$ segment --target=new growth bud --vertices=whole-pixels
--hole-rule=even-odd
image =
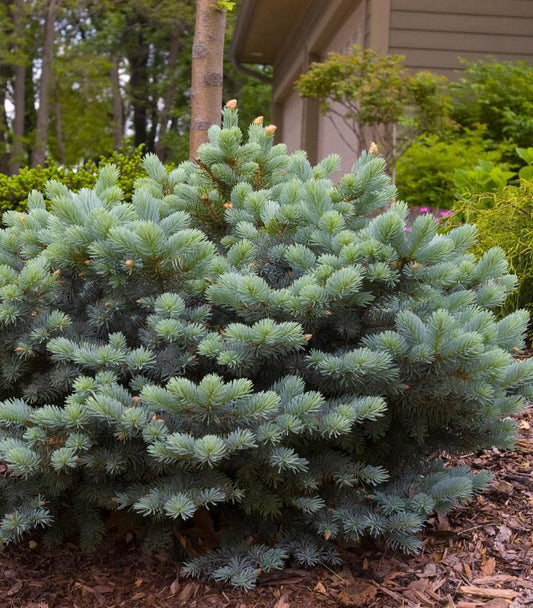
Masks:
[[[262,116],[258,116],[253,120],[253,124],[258,125],[263,125],[264,119],[264,117]]]
[[[231,99],[224,105],[232,111],[235,111],[237,107],[237,100],[235,99]]]
[[[265,128],[265,133],[268,135],[272,135],[276,132],[277,128],[276,125],[271,124],[266,127]]]
[[[375,142],[371,142],[368,152],[370,154],[377,154],[379,153],[379,149],[376,143]]]

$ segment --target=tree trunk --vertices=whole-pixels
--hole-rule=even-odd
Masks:
[[[63,138],[62,119],[61,107],[60,102],[58,89],[57,82],[54,85],[54,98],[55,110],[56,132],[57,148],[59,156],[60,162],[62,165],[66,165],[66,152]]]
[[[111,81],[113,97],[113,132],[114,148],[118,149],[122,143],[124,127],[124,123],[123,102],[120,89],[119,68],[119,56],[114,52],[111,57]]]
[[[198,147],[203,143],[207,142],[207,129],[213,124],[220,124],[220,118],[222,106],[223,57],[226,16],[225,12],[216,8],[217,0],[197,0],[195,29],[192,53],[191,119],[190,142],[190,157],[195,158]]]
[[[130,21],[132,31],[127,42],[127,57],[130,69],[130,78],[129,83],[130,97],[133,113],[134,145],[137,147],[142,144],[146,144],[147,138],[147,116],[149,87],[148,70],[149,48],[143,31],[146,26],[146,20],[142,17],[137,16],[134,21],[134,15]]]
[[[8,142],[9,136],[7,118],[5,107],[6,97],[7,83],[11,74],[10,66],[3,64],[0,68],[0,173],[7,173],[8,169],[9,154],[8,151]]]
[[[36,88],[33,76],[34,56],[28,58],[27,67],[25,73],[25,88],[24,111],[24,132],[26,137],[35,137],[37,118],[35,106],[36,94]],[[24,162],[29,162],[31,158],[29,158]]]
[[[15,174],[19,171],[24,159],[24,144],[23,139],[25,131],[25,114],[26,66],[24,61],[23,52],[24,26],[23,7],[23,0],[15,0],[14,7],[14,26],[17,43],[17,62],[14,69],[14,100],[13,141],[9,164],[9,172],[11,175]]]
[[[35,143],[32,152],[31,166],[44,165],[48,138],[49,108],[49,101],[50,87],[52,79],[52,63],[55,32],[55,23],[57,8],[60,0],[49,0],[47,4],[45,23],[45,27],[42,62],[42,70],[39,97],[39,107],[37,115],[37,125]]]
[[[169,78],[168,84],[163,99],[163,105],[160,113],[158,131],[157,141],[155,145],[155,151],[160,160],[164,163],[166,155],[164,140],[167,133],[171,107],[173,105],[177,87],[177,80],[175,76],[179,47],[180,31],[176,30],[172,30],[167,67]]]

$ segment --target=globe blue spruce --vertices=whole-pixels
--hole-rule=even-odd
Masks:
[[[27,213],[6,212],[0,238],[0,457],[8,471],[0,479],[0,539],[5,543],[21,540],[41,527],[42,542],[53,545],[76,533],[85,549],[95,548],[115,522],[136,532],[149,549],[177,546],[187,553],[185,572],[251,589],[259,573],[281,568],[290,558],[305,566],[339,562],[338,548],[368,535],[408,552],[421,546],[417,536],[431,512],[443,512],[467,500],[487,483],[488,475],[439,465],[437,455],[513,445],[514,424],[509,416],[518,411],[531,391],[533,363],[513,359],[513,352],[523,347],[527,318],[521,310],[501,319],[493,313],[516,286],[500,249],[492,249],[477,260],[471,252],[477,230],[468,224],[441,234],[431,215],[420,216],[406,232],[407,205],[392,202],[395,192],[379,155],[363,153],[351,171],[335,184],[328,178],[340,165],[334,155],[312,168],[302,150],[289,155],[284,145],[273,145],[273,129],[256,120],[244,138],[235,108],[223,110],[223,128],[213,126],[195,162],[186,162],[170,172],[152,155],[145,158],[146,177],[138,180],[131,204],[123,201],[114,167],[104,167],[94,188],[74,193],[55,181],[48,184],[45,194],[31,193]]]

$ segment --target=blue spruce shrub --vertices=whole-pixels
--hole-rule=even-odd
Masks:
[[[282,568],[289,557],[306,566],[339,561],[336,545],[369,536],[408,552],[419,548],[417,534],[432,511],[444,512],[470,499],[488,480],[487,474],[442,467],[436,455],[513,445],[514,424],[508,416],[520,410],[531,389],[533,362],[515,360],[512,353],[523,346],[527,317],[521,310],[498,321],[493,312],[516,286],[501,249],[491,249],[478,259],[470,253],[477,230],[467,224],[441,235],[432,215],[419,216],[406,232],[407,205],[392,202],[395,192],[379,155],[365,153],[336,185],[327,177],[337,170],[339,159],[332,155],[313,168],[302,151],[288,155],[284,145],[273,145],[273,128],[255,120],[245,137],[237,125],[237,110],[226,107],[223,128],[213,126],[196,159],[168,172],[153,155],[143,161],[147,176],[138,180],[131,202],[125,202],[113,166],[104,167],[94,188],[74,193],[56,181],[30,196],[27,213],[7,211],[0,239],[0,458],[9,472],[0,478],[0,540],[18,541],[42,526],[44,542],[54,545],[75,532],[86,550],[97,546],[112,518],[122,517],[150,548],[170,547],[174,541],[189,554],[184,572],[251,589],[259,573]]]

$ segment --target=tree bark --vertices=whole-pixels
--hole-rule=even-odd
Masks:
[[[168,130],[168,124],[170,116],[170,111],[173,104],[177,88],[177,81],[175,74],[179,49],[180,32],[177,29],[172,31],[170,42],[168,61],[167,65],[169,77],[169,81],[163,99],[163,105],[159,116],[159,120],[157,140],[155,146],[155,151],[157,155],[163,163],[166,159],[166,153],[164,139]]]
[[[146,144],[147,138],[147,130],[149,82],[148,73],[149,47],[147,43],[144,30],[147,25],[145,16],[131,15],[129,21],[129,25],[132,29],[127,41],[127,48],[126,53],[130,69],[130,78],[129,83],[130,97],[133,113],[134,144],[136,148],[142,144]]]
[[[220,124],[220,118],[222,106],[223,58],[226,17],[224,10],[217,10],[217,0],[197,0],[195,29],[192,53],[191,119],[190,140],[190,157],[195,158],[199,146],[207,141],[207,130],[213,124]]]
[[[55,23],[57,8],[60,0],[49,0],[47,4],[45,22],[45,28],[43,48],[41,80],[39,94],[39,107],[37,115],[37,125],[35,142],[33,147],[31,163],[32,167],[44,164],[48,140],[49,104],[50,89],[52,78],[52,63],[55,32]]]
[[[9,164],[9,173],[12,175],[19,171],[24,159],[24,144],[23,139],[25,131],[25,107],[26,77],[26,67],[23,55],[24,24],[23,7],[23,0],[15,0],[14,7],[14,26],[16,39],[17,53],[17,62],[14,69],[14,100],[13,141]]]
[[[111,79],[113,99],[113,132],[114,148],[118,149],[122,143],[124,128],[124,119],[123,102],[120,88],[119,69],[119,59],[118,54],[113,53],[111,57]]]
[[[59,156],[60,162],[62,165],[66,165],[66,151],[63,138],[62,117],[61,108],[58,90],[57,81],[54,85],[54,96],[55,112],[56,132],[57,148]]]
[[[10,67],[6,64],[2,64],[0,67],[0,173],[7,173],[8,169],[9,154],[8,151],[8,141],[9,137],[7,117],[5,108],[6,96],[6,87],[8,80],[12,73]]]

